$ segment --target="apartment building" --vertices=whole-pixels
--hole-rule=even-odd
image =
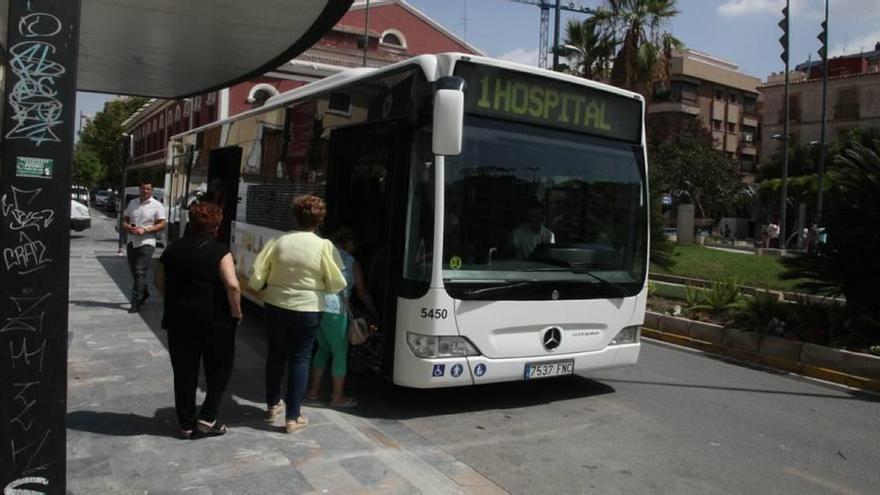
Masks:
[[[761,79],[744,74],[736,64],[692,49],[686,49],[673,55],[670,64],[670,81],[668,86],[656,86],[649,109],[650,114],[675,113],[697,116],[712,133],[717,149],[722,150],[736,165],[740,173],[749,176],[755,172],[759,154],[758,140],[761,121],[758,99],[759,95],[758,89]]]
[[[826,104],[826,140],[828,144],[841,135],[856,127],[880,127],[880,41],[872,51],[838,57],[829,60],[829,73]],[[807,144],[820,141],[821,119],[822,74],[820,62],[809,62],[799,65],[789,75],[789,135],[794,143]],[[770,75],[765,83],[759,87],[764,99],[764,119],[760,154],[763,161],[767,160],[780,148],[782,140],[772,137],[781,137],[784,132],[784,73]]]

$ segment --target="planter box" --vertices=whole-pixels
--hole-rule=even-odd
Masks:
[[[724,344],[730,347],[751,352],[756,352],[758,351],[761,335],[755,332],[748,332],[736,329],[726,329],[724,333]]]
[[[844,351],[814,344],[804,343],[802,349],[800,360],[805,365],[833,370],[843,371],[845,368],[845,356]]]
[[[644,326],[653,329],[659,329],[660,322],[664,315],[662,314],[650,311],[646,311],[644,319]]]
[[[691,324],[691,320],[683,318],[669,316],[665,316],[659,321],[660,330],[665,332],[672,333],[683,336],[689,336],[689,328]]]
[[[796,341],[767,335],[761,340],[759,349],[760,353],[794,362],[799,362],[802,351],[803,342]]]
[[[848,351],[839,351],[843,354],[845,362],[845,367],[844,371],[850,375],[877,380],[880,380],[880,357],[876,356]]]
[[[722,344],[724,341],[724,334],[725,330],[723,326],[715,324],[693,321],[689,328],[691,338],[715,344]]]

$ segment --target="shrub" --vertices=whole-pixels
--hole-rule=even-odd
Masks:
[[[691,286],[687,286],[687,301],[689,308],[692,312],[706,311],[716,318],[731,310],[742,307],[743,301],[743,297],[741,291],[741,284],[735,279],[731,278],[720,282],[714,282],[711,288],[706,290],[696,289]]]

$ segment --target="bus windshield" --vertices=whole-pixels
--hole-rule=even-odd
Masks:
[[[619,141],[560,130],[471,116],[466,118],[462,154],[445,159],[445,225],[443,261],[444,282],[452,297],[478,299],[567,299],[612,298],[636,295],[643,287],[647,258],[647,196],[641,147]]]

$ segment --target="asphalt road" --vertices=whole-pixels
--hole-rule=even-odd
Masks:
[[[390,448],[420,450],[412,453],[429,460],[438,447],[511,493],[702,493],[880,493],[880,398],[665,345],[644,342],[639,366],[575,377],[454,389],[426,390],[402,389],[371,375],[350,376],[350,390],[359,398],[360,407],[350,413],[387,432],[394,432]],[[240,348],[235,374],[242,383],[260,383],[265,340],[259,328],[259,310],[250,305],[237,344]],[[113,257],[116,245],[110,237],[100,247]],[[119,281],[121,291],[127,293],[127,279]]]
[[[659,344],[644,343],[638,367],[601,372],[594,376],[436,391],[414,391],[373,383],[372,389],[362,382],[361,398],[366,413],[396,419],[512,493],[880,493],[880,447],[880,398]]]

